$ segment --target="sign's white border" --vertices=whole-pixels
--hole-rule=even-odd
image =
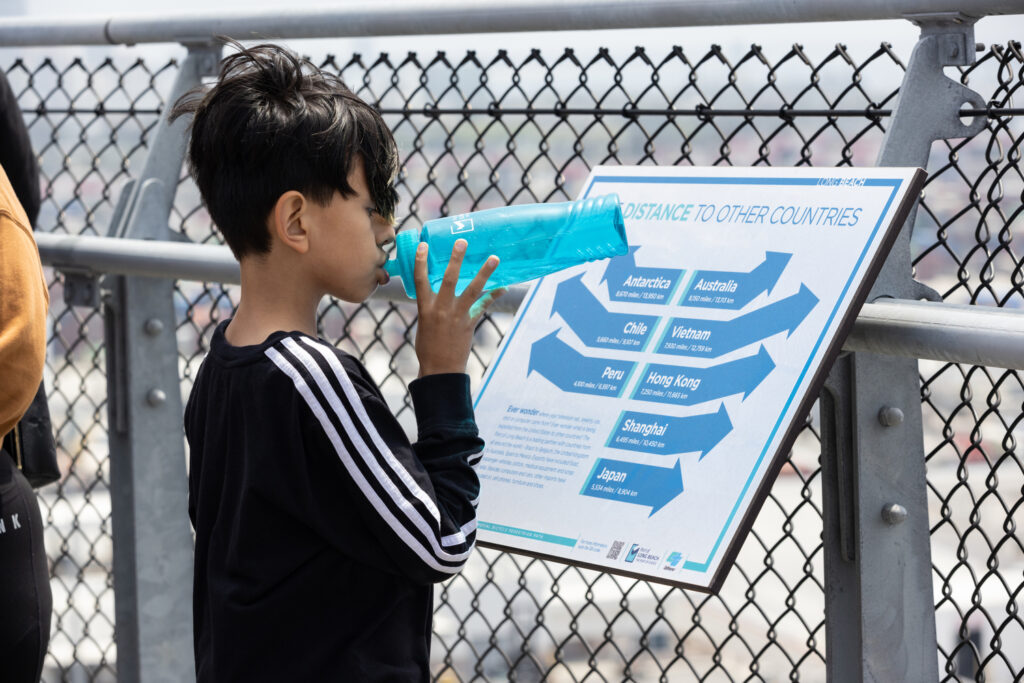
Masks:
[[[682,566],[689,579],[677,582],[660,575],[640,573],[616,566],[590,564],[539,549],[538,541],[554,548],[572,545],[573,540],[539,530],[527,530],[480,520],[477,540],[483,545],[509,550],[616,573],[705,590],[718,589],[770,486],[800,428],[798,421],[809,411],[839,350],[923,183],[925,173],[919,169],[869,168],[807,169],[751,168],[709,168],[595,167],[586,182],[580,198],[600,193],[602,186],[627,184],[756,187],[811,187],[854,179],[862,186],[889,188],[888,197],[865,241],[858,258],[830,312],[769,435],[746,478],[744,484],[707,557],[687,557]],[[520,324],[546,278],[533,283],[485,376],[473,405],[478,406],[490,387],[490,381],[520,329]]]

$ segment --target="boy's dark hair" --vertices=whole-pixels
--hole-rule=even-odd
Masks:
[[[187,163],[209,212],[236,257],[269,252],[271,241],[265,222],[280,195],[295,189],[321,205],[328,204],[336,189],[346,199],[356,193],[347,180],[357,155],[362,158],[368,187],[377,212],[392,222],[397,198],[393,184],[398,168],[398,151],[392,135],[379,113],[349,90],[340,79],[278,45],[264,44],[247,48],[229,39],[224,40],[238,51],[223,59],[218,81],[212,88],[199,87],[180,97],[169,114],[171,122],[183,114],[193,114]]]

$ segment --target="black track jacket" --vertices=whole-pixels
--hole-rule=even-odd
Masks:
[[[198,683],[242,681],[428,681],[433,584],[459,572],[474,545],[479,484],[474,468],[482,449],[471,406],[468,377],[462,374],[428,376],[409,384],[418,423],[419,442],[411,444],[363,366],[354,358],[323,341],[295,332],[277,332],[259,346],[233,347],[224,339],[225,321],[218,326],[185,408],[185,429],[190,448],[189,514],[196,532],[194,587],[194,638]]]

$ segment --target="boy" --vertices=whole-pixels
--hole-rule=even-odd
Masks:
[[[410,384],[420,439],[411,445],[361,363],[316,337],[316,307],[324,294],[359,303],[386,281],[384,247],[393,240],[394,180],[399,165],[395,143],[381,117],[335,78],[283,49],[269,44],[248,49],[233,43],[238,52],[224,59],[218,82],[209,92],[196,91],[180,99],[170,116],[193,114],[188,164],[212,217],[241,265],[241,298],[234,318],[218,326],[185,408],[185,429],[190,448],[190,517],[196,532],[194,587],[194,640],[198,681],[408,681],[428,679],[433,583],[458,573],[474,545],[479,484],[473,468],[483,447],[475,426],[465,369],[475,324],[496,293],[480,294],[498,259],[492,257],[460,297],[453,292],[466,243],[457,244],[438,294],[427,285],[425,244],[416,258],[419,378]]]

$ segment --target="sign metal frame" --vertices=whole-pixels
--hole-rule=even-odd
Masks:
[[[754,463],[745,484],[708,557],[701,563],[687,559],[682,568],[706,572],[720,551],[722,555],[706,585],[661,576],[547,553],[478,535],[477,543],[481,546],[667,585],[714,593],[720,590],[763,504],[830,372],[862,306],[865,301],[924,185],[926,174],[921,168],[901,178],[894,169],[884,169],[894,176],[866,178],[865,185],[893,187],[889,198],[843,290],[820,334],[762,452]],[[626,183],[712,185],[817,185],[820,178],[831,178],[840,173],[846,175],[859,169],[812,169],[816,175],[808,175],[804,169],[794,175],[792,169],[766,168],[764,176],[693,175],[702,169],[687,167],[684,175],[622,175],[622,167],[595,167],[588,179],[580,198],[590,196],[595,187],[603,183]],[[525,316],[519,315],[492,363],[474,400],[477,406],[487,389],[495,367],[500,363]],[[811,365],[836,316],[841,318],[816,367]],[[520,308],[521,313],[529,307],[538,291],[543,278],[532,285]],[[747,492],[766,457],[768,462],[752,496],[748,500]],[[777,429],[785,430],[773,453],[768,453]],[[788,425],[783,425],[790,403],[796,401],[797,407]],[[732,523],[745,499],[749,501],[736,526]],[[499,526],[481,520],[480,529],[485,532]],[[856,277],[864,258],[870,259],[859,281]],[[804,375],[809,372],[812,377],[798,396]],[[877,243],[878,247],[867,257],[868,248]],[[558,536],[550,536],[551,542],[560,543]],[[839,309],[844,300],[848,303],[843,311]],[[853,294],[846,299],[846,292],[852,288]],[[881,224],[886,216],[890,217],[887,224]],[[516,538],[506,533],[501,538]],[[733,531],[726,542],[730,527]]]

